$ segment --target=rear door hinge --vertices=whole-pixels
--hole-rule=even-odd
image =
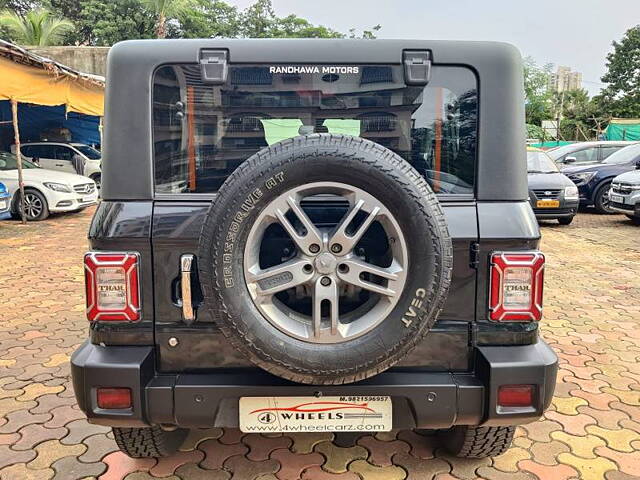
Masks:
[[[405,83],[408,85],[424,86],[429,82],[431,75],[431,52],[428,50],[405,50],[403,53],[403,59],[405,79]]]
[[[479,266],[480,248],[480,246],[478,242],[472,242],[470,245],[470,259],[469,266],[472,268],[477,270]]]
[[[228,51],[224,50],[202,49],[200,52],[200,56],[199,61],[201,69],[201,79],[203,83],[212,84],[222,84],[226,83],[228,74]]]

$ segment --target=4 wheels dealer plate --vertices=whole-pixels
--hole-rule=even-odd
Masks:
[[[335,397],[241,397],[239,403],[239,420],[240,430],[245,433],[258,432],[268,433],[285,432],[322,432],[326,431],[343,432],[369,432],[390,431],[392,427],[392,402],[389,396],[337,396]]]

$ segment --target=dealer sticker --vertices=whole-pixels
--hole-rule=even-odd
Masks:
[[[240,430],[245,433],[337,432],[383,432],[392,430],[392,402],[389,396],[336,396],[334,397],[242,397],[239,401],[239,420]]]

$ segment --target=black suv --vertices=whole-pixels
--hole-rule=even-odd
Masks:
[[[436,430],[450,451],[462,457],[496,456],[509,448],[516,425],[537,420],[552,401],[558,359],[537,332],[542,310],[544,256],[537,250],[540,234],[528,199],[521,57],[515,48],[499,43],[398,40],[208,40],[134,41],[117,44],[109,53],[103,172],[103,199],[89,228],[91,251],[84,256],[90,338],[72,355],[72,374],[77,401],[91,423],[112,426],[119,448],[132,457],[163,456],[175,450],[189,428],[238,427],[244,432],[373,432],[394,429]]]

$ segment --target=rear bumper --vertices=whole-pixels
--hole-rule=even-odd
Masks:
[[[77,401],[91,423],[112,426],[140,427],[153,424],[163,424],[189,428],[238,427],[238,399],[243,396],[342,396],[387,395],[393,398],[393,428],[448,428],[454,425],[517,425],[537,420],[551,402],[557,374],[557,357],[548,345],[540,339],[537,344],[522,346],[493,346],[476,348],[474,373],[423,372],[414,370],[392,369],[367,380],[352,384],[336,386],[315,386],[296,384],[273,376],[259,369],[239,369],[207,374],[156,375],[153,347],[100,346],[85,342],[74,353],[71,360],[73,383]],[[505,412],[496,407],[498,387],[506,384],[535,384],[537,389],[536,399],[533,406]],[[125,410],[103,410],[97,407],[96,394],[97,387],[130,387],[133,395],[133,408]]]

